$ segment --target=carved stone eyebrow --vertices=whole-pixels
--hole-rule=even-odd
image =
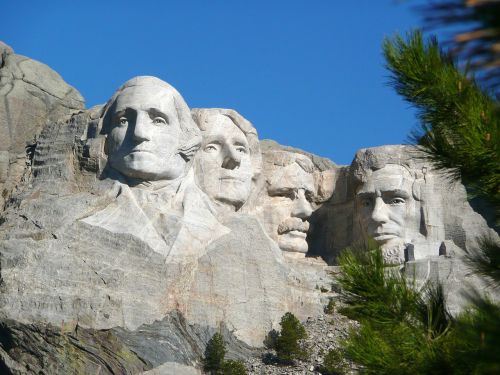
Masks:
[[[407,198],[411,197],[410,196],[408,192],[404,190],[400,189],[395,189],[391,190],[388,190],[382,191],[382,195],[385,196],[397,196]]]
[[[149,114],[151,118],[158,117],[160,117],[166,120],[167,123],[171,122],[168,120],[170,120],[168,115],[156,108],[151,108],[148,110],[148,114]]]

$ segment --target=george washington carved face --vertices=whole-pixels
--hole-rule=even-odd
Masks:
[[[151,77],[138,77],[124,84],[111,100],[105,115],[103,132],[107,134],[106,147],[109,165],[126,176],[135,179],[152,181],[157,180],[171,180],[177,178],[185,171],[186,159],[181,153],[186,144],[186,135],[191,135],[192,144],[199,143],[199,136],[191,119],[189,109],[180,96],[170,85],[158,79]]]

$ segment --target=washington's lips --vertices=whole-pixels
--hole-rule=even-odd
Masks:
[[[154,153],[150,150],[146,149],[139,149],[135,148],[131,150],[127,153],[129,154],[140,153],[147,153],[152,154]]]
[[[299,218],[293,218],[291,217],[284,220],[278,227],[277,231],[279,235],[290,233],[300,236],[304,236],[305,237],[309,228],[309,223]]]
[[[222,181],[228,180],[231,181],[235,181],[244,182],[244,181],[241,177],[231,176],[223,176],[218,179]]]

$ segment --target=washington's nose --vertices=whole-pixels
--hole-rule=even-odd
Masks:
[[[151,120],[148,114],[138,113],[136,119],[133,136],[136,141],[140,142],[147,141],[151,140],[150,131],[150,126],[151,126],[150,122]]]
[[[388,212],[387,207],[385,203],[381,197],[376,197],[375,200],[373,211],[371,217],[373,221],[380,223],[386,223],[388,220]]]
[[[226,149],[222,165],[222,168],[227,169],[235,169],[239,167],[241,163],[241,157],[240,153],[236,150],[230,147]]]
[[[294,204],[291,215],[294,217],[296,217],[300,218],[304,220],[310,217],[313,211],[312,208],[311,203],[307,200],[304,189],[299,189],[297,193],[297,198],[295,199]]]

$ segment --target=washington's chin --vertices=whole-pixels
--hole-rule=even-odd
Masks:
[[[280,235],[278,237],[278,245],[282,251],[290,252],[307,253],[308,249],[308,244],[306,240],[307,235],[305,232],[299,231],[294,230]]]
[[[135,152],[131,154],[128,154],[120,160],[116,161],[111,161],[111,166],[129,178],[139,179],[147,181],[164,180],[173,180],[180,176],[183,172],[185,163],[181,160],[176,160],[172,158],[169,164],[160,161],[156,155],[146,152]]]

